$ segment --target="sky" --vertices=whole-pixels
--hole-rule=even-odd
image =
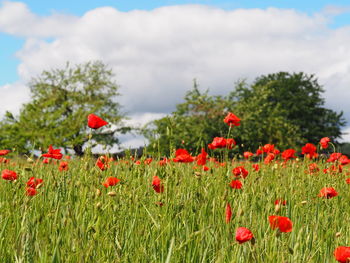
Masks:
[[[60,1],[0,1],[0,117],[7,110],[18,113],[21,105],[29,100],[28,82],[44,70],[63,67],[67,61],[74,63],[83,63],[89,60],[102,60],[113,69],[122,95],[119,99],[124,111],[131,117],[130,124],[140,125],[174,111],[176,104],[182,102],[185,92],[192,88],[193,78],[197,79],[201,89],[210,89],[211,94],[226,94],[231,91],[236,81],[243,78],[251,81],[260,75],[281,71],[298,72],[302,71],[308,74],[315,74],[325,91],[324,96],[327,107],[337,111],[343,110],[348,125],[343,132],[350,132],[350,110],[347,106],[350,99],[350,18],[350,0],[311,0],[307,1],[293,0],[241,0],[225,1],[214,0],[192,1],[179,0],[125,1],[114,0]],[[122,136],[124,146],[139,146],[145,143],[142,137]],[[350,135],[343,135],[343,141],[350,141]]]

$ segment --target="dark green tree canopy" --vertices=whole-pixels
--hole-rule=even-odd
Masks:
[[[101,62],[97,61],[73,66],[68,63],[64,69],[55,69],[48,71],[44,71],[40,76],[33,78],[29,85],[31,93],[31,101],[23,106],[17,119],[11,113],[7,113],[0,129],[7,131],[5,136],[0,135],[0,142],[3,147],[16,147],[20,150],[27,150],[40,147],[44,149],[51,144],[68,149],[74,149],[77,155],[81,155],[83,145],[88,139],[88,135],[90,131],[86,124],[88,114],[93,113],[105,119],[111,124],[108,129],[104,129],[93,134],[93,140],[97,143],[101,143],[107,145],[111,145],[118,142],[115,134],[119,129],[116,128],[123,116],[120,111],[120,105],[115,101],[118,95],[118,87],[115,82],[113,72],[105,65]],[[22,139],[17,142],[16,136]]]
[[[324,100],[321,95],[323,91],[314,75],[309,75],[302,73],[294,73],[281,72],[273,74],[259,76],[250,86],[244,81],[237,82],[233,91],[225,96],[211,96],[207,91],[201,94],[195,82],[194,88],[186,94],[184,103],[177,105],[176,110],[170,115],[152,123],[146,133],[146,137],[150,140],[150,148],[154,150],[158,149],[163,154],[174,148],[184,147],[195,150],[210,143],[214,137],[227,135],[228,126],[222,121],[227,112],[231,111],[241,118],[241,126],[232,128],[231,135],[242,149],[255,151],[259,146],[268,143],[273,143],[282,149],[292,147],[296,148],[307,142],[318,143],[319,139],[326,136],[330,137],[333,141],[341,135],[341,129],[345,124],[342,113],[338,113],[324,107]]]
[[[237,102],[233,110],[242,118],[242,126],[237,129],[242,143],[251,146],[255,148],[262,144],[269,143],[275,143],[281,147],[285,148],[290,147],[296,147],[307,142],[318,143],[319,139],[326,136],[330,137],[333,141],[337,138],[341,136],[341,128],[346,124],[341,113],[337,113],[330,109],[324,108],[324,100],[321,96],[324,91],[314,75],[309,75],[302,73],[294,73],[280,72],[264,76],[258,77],[252,85],[248,85],[244,83],[239,84],[231,95]],[[255,138],[254,142],[250,138]]]

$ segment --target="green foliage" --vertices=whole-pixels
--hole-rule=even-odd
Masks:
[[[232,103],[227,98],[220,96],[212,96],[208,94],[208,91],[202,92],[198,89],[198,85],[194,81],[194,86],[192,90],[188,92],[185,97],[185,102],[177,105],[176,110],[172,115],[163,118],[150,123],[143,133],[150,142],[148,149],[150,151],[159,152],[163,155],[168,155],[176,148],[184,147],[192,151],[197,152],[201,147],[205,147],[215,136],[226,136],[227,132],[227,126],[223,121],[223,114],[228,108],[232,107]]]
[[[337,113],[329,109],[323,108],[324,100],[321,96],[323,90],[313,75],[307,75],[303,73],[296,73],[292,74],[284,72],[277,73],[259,77],[251,86],[244,84],[238,85],[232,95],[238,102],[235,106],[234,111],[242,120],[242,124],[237,130],[241,142],[255,150],[260,145],[267,143],[274,143],[283,148],[294,147],[299,146],[307,142],[318,143],[319,139],[326,136],[331,138],[333,141],[341,135],[341,128],[345,123],[342,117],[342,113]]]
[[[341,134],[341,129],[345,124],[342,113],[337,113],[329,109],[324,108],[324,100],[321,96],[323,90],[313,75],[307,75],[303,73],[292,73],[281,72],[257,78],[250,86],[244,81],[237,82],[233,91],[226,96],[211,96],[207,91],[201,94],[195,82],[194,88],[186,94],[184,103],[177,105],[176,111],[168,116],[153,122],[145,133],[150,142],[150,149],[166,154],[174,148],[184,147],[195,150],[210,143],[215,136],[227,136],[229,129],[223,120],[227,112],[231,111],[241,119],[241,126],[232,128],[229,135],[237,141],[240,149],[255,151],[261,145],[268,143],[275,143],[280,149],[294,148],[308,142],[317,143],[319,139],[326,136],[335,141]]]
[[[193,164],[171,163],[160,168],[156,160],[149,165],[133,165],[128,158],[104,171],[94,167],[95,159],[76,158],[69,161],[69,171],[59,172],[57,165],[27,164],[16,159],[17,166],[10,167],[19,173],[17,182],[0,181],[1,219],[0,232],[0,255],[3,262],[165,262],[171,254],[171,262],[224,262],[247,263],[306,262],[335,262],[333,252],[336,246],[350,246],[350,226],[347,222],[350,216],[350,191],[343,175],[323,174],[322,170],[330,166],[323,160],[317,161],[320,171],[318,176],[305,174],[310,161],[288,162],[286,167],[260,164],[261,170],[255,173],[248,161],[245,166],[250,174],[242,181],[243,189],[230,189],[229,184],[234,177],[231,172],[234,167],[228,159],[226,167],[215,167],[215,163],[208,163],[211,171],[201,173],[200,177],[194,175]],[[270,215],[288,216],[294,224],[291,233],[281,233],[271,229],[268,219]],[[255,236],[255,244],[248,243],[240,244],[234,239],[237,227],[248,227]],[[25,196],[26,183],[31,176],[43,179],[43,183],[36,196]],[[333,186],[340,195],[330,199],[318,198],[319,190],[326,186]],[[160,195],[153,190],[151,182],[155,174],[159,176],[165,191]],[[117,175],[121,182],[106,189],[102,184],[108,177]],[[231,223],[225,224],[225,209],[227,202],[231,205],[233,213]],[[276,209],[275,199],[287,200],[287,204]],[[0,163],[0,170],[9,169],[8,165]],[[115,196],[109,196],[107,192],[113,192]]]
[[[118,124],[122,117],[120,110],[120,105],[114,100],[118,94],[118,88],[113,79],[114,75],[108,67],[100,62],[90,62],[88,63],[72,66],[68,62],[64,69],[56,69],[48,71],[44,71],[39,77],[33,79],[29,84],[31,95],[31,101],[23,106],[21,110],[18,118],[14,118],[12,114],[8,113],[0,130],[5,131],[5,136],[0,134],[0,143],[3,148],[12,147],[16,147],[20,150],[28,150],[34,147],[41,147],[45,149],[48,145],[52,144],[69,149],[74,149],[77,154],[82,155],[82,145],[88,141],[88,135],[91,131],[86,127],[88,113],[93,113],[100,116],[114,125]],[[98,131],[93,134],[93,140],[97,143],[101,143],[107,145],[111,145],[119,141],[114,135],[117,130],[110,130],[102,129],[103,132]],[[19,140],[15,140],[18,136]]]

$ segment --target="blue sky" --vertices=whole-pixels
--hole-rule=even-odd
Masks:
[[[92,9],[104,6],[111,6],[121,11],[128,11],[137,9],[144,10],[151,10],[163,6],[193,4],[200,4],[212,6],[228,10],[239,8],[260,8],[265,9],[271,7],[293,9],[303,12],[309,15],[322,11],[326,6],[335,5],[341,7],[350,7],[350,0],[339,0],[335,1],[325,0],[236,0],[229,1],[209,0],[199,0],[195,1],[185,0],[169,0],[165,1],[155,0],[142,0],[138,1],[126,0],[77,0],[73,1],[69,0],[53,1],[23,0],[25,1],[19,1],[26,4],[33,13],[44,16],[56,13],[60,13],[71,14],[79,16]],[[16,52],[24,45],[24,40],[18,37],[11,36],[0,32],[0,73],[1,71],[0,85],[4,85],[18,80],[17,67],[20,61],[16,57]],[[330,27],[334,28],[350,24],[350,12],[334,16]]]

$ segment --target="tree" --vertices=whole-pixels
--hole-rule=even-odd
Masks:
[[[346,124],[341,113],[337,113],[324,107],[324,100],[321,96],[323,90],[314,75],[309,75],[302,73],[294,73],[281,72],[272,74],[260,76],[250,85],[243,81],[237,81],[234,90],[225,96],[211,96],[207,91],[201,94],[195,82],[194,88],[185,95],[185,102],[176,106],[176,110],[170,115],[154,122],[148,126],[146,136],[150,141],[150,148],[163,154],[174,148],[184,147],[195,150],[210,143],[214,137],[227,137],[228,127],[222,120],[230,110],[241,119],[241,125],[232,129],[230,136],[234,138],[241,151],[246,150],[255,151],[258,147],[267,143],[274,143],[281,149],[301,147],[305,142],[318,143],[319,139],[326,136],[334,141],[341,136],[341,128]]]
[[[299,146],[307,142],[318,143],[319,139],[326,136],[332,138],[333,142],[337,138],[341,136],[341,128],[346,124],[341,113],[337,113],[330,109],[324,108],[324,99],[320,96],[324,91],[318,83],[317,78],[313,75],[309,75],[302,73],[294,73],[281,72],[258,77],[253,84],[249,86],[242,81],[230,95],[237,101],[234,110],[242,119],[242,124],[237,130],[241,143],[254,148],[266,143],[274,143],[283,148]]]
[[[175,148],[186,148],[194,152],[198,152],[201,147],[205,147],[214,137],[226,136],[228,131],[227,125],[223,121],[223,114],[228,108],[232,107],[231,102],[226,98],[222,96],[213,96],[209,95],[209,91],[201,92],[200,91],[196,81],[194,81],[193,89],[187,92],[184,98],[185,102],[177,105],[176,110],[170,115],[150,123],[144,130],[145,137],[150,141],[148,150],[154,152],[158,152],[163,155],[168,155],[173,152]]]
[[[113,79],[114,75],[110,69],[100,61],[71,66],[68,62],[64,69],[55,69],[48,71],[44,71],[39,77],[33,78],[29,84],[31,95],[31,101],[23,106],[17,119],[11,113],[7,113],[0,130],[6,130],[6,136],[0,135],[0,142],[3,147],[16,147],[22,150],[27,150],[40,148],[45,149],[51,144],[68,149],[73,149],[77,155],[83,155],[83,146],[89,139],[90,130],[86,126],[88,113],[93,113],[100,116],[105,119],[111,124],[108,129],[103,129],[93,133],[93,141],[98,144],[111,145],[118,142],[115,133],[122,130],[116,128],[123,116],[120,111],[120,106],[115,100],[118,95],[118,87]],[[17,141],[17,137],[23,138],[21,141]]]

